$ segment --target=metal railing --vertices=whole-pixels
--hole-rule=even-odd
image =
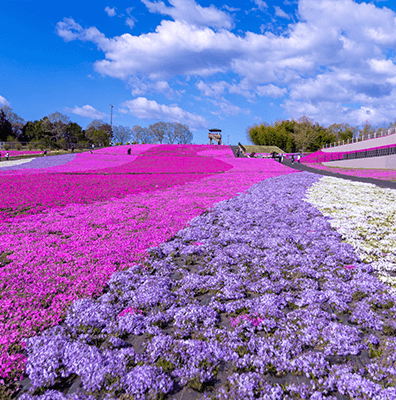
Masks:
[[[396,143],[395,145],[391,145],[383,148],[363,150],[358,150],[353,152],[343,153],[336,153],[322,154],[319,156],[317,156],[316,162],[320,163],[325,162],[337,161],[344,160],[349,160],[367,158],[375,157],[392,155],[396,154]]]
[[[356,143],[368,140],[388,136],[396,133],[396,127],[393,127],[386,130],[382,130],[378,132],[375,132],[364,137],[359,137],[336,142],[324,145],[323,146],[322,148],[333,148],[339,146],[355,143]]]

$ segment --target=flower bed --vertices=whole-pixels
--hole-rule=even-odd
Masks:
[[[370,263],[377,272],[381,281],[391,284],[392,292],[396,295],[396,191],[391,189],[382,189],[372,184],[355,182],[329,177],[324,177],[309,189],[308,201],[315,206],[326,216],[331,218],[330,223],[342,236],[345,241],[351,244],[362,261]]]
[[[343,155],[350,154],[355,154],[364,153],[368,151],[371,151],[384,149],[391,148],[395,147],[395,143],[390,145],[386,145],[363,149],[359,150],[348,151],[340,152],[342,151],[327,152],[320,150],[308,155],[301,158],[301,162],[306,163],[320,163],[328,161],[337,160],[343,160]]]
[[[333,167],[325,166],[321,164],[312,163],[307,165],[310,167],[331,172],[348,175],[360,177],[371,178],[383,180],[396,181],[396,170],[372,169],[350,169],[338,167]]]
[[[2,159],[8,151],[9,155],[9,157],[13,157],[25,155],[36,154],[42,154],[43,152],[44,151],[36,150],[7,150],[1,149],[0,151]],[[50,152],[49,150],[48,153]]]
[[[0,224],[0,280],[1,284],[0,311],[0,376],[9,380],[18,377],[23,372],[26,358],[21,352],[23,345],[22,339],[34,335],[48,327],[57,324],[64,318],[66,309],[75,299],[100,295],[106,283],[114,272],[127,268],[146,257],[146,249],[164,242],[185,226],[191,218],[201,214],[217,202],[228,199],[266,178],[296,172],[271,160],[236,160],[228,147],[208,152],[209,146],[190,146],[190,163],[197,166],[195,173],[186,162],[186,149],[182,146],[155,146],[147,150],[151,161],[155,163],[155,149],[162,153],[167,150],[167,158],[171,153],[182,161],[176,171],[188,170],[184,173],[152,173],[139,180],[142,175],[131,175],[132,166],[125,164],[127,172],[116,174],[117,170],[101,174],[103,164],[98,164],[96,170],[87,160],[87,173],[82,174],[81,160],[76,158],[60,168],[72,168],[75,162],[79,175],[63,173],[51,174],[41,171],[35,175],[32,170],[25,175],[19,172],[17,192],[12,194],[23,196],[26,207],[38,204],[38,197],[42,203],[33,210],[17,208],[18,202],[9,202],[11,210],[3,210],[3,220]],[[66,186],[55,186],[58,177],[75,179]],[[2,185],[11,174],[0,174]],[[144,155],[131,162],[137,167],[135,161],[145,159]],[[9,201],[8,196],[2,194],[2,201]],[[87,196],[85,205],[81,199],[83,194]],[[96,186],[91,183],[101,178]],[[32,180],[41,186],[31,185]]]
[[[359,259],[354,250],[330,224],[317,209],[305,200],[306,192],[319,178],[314,174],[300,173],[266,179],[238,196],[217,204],[208,212],[194,219],[170,240],[149,250],[151,256],[144,262],[113,274],[103,295],[97,299],[81,299],[73,303],[63,324],[28,340],[28,371],[36,395],[24,394],[22,400],[66,399],[167,398],[181,398],[191,390],[196,394],[190,398],[219,399],[290,399],[299,398],[322,399],[396,399],[396,374],[393,363],[396,347],[394,314],[396,310],[396,297],[373,274],[373,268]]]

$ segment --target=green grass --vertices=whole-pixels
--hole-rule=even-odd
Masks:
[[[276,146],[269,146],[249,145],[244,145],[244,146],[249,154],[253,152],[258,153],[270,153],[275,152],[279,153],[283,153],[285,152]]]

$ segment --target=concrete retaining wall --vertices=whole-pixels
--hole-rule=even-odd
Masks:
[[[353,168],[376,169],[396,169],[396,154],[393,155],[376,157],[371,157],[358,159],[348,160],[344,160],[328,162],[321,163],[326,166],[332,167]],[[395,137],[396,135],[391,135]],[[359,142],[355,144],[360,144]],[[339,147],[344,147],[343,145]]]
[[[378,138],[369,139],[361,142],[347,144],[334,147],[321,149],[324,152],[332,153],[343,152],[362,150],[367,149],[395,144],[396,144],[396,133]]]

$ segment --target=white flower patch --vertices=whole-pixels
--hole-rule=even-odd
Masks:
[[[380,280],[390,285],[394,294],[396,291],[396,271],[396,190],[390,189],[384,189],[372,184],[348,181],[343,179],[330,177],[324,177],[307,190],[307,201],[316,207],[323,215],[331,218],[329,222],[342,236],[345,241],[353,246],[356,252],[363,261],[371,264],[378,273]]]
[[[4,155],[2,155],[2,159],[0,162],[0,168],[8,167],[22,164],[30,162],[35,159],[33,158],[31,158],[15,160],[4,161]]]

